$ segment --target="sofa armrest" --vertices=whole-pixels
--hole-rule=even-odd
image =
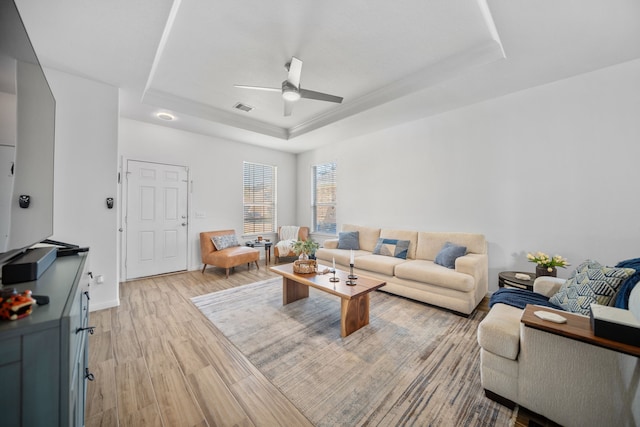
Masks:
[[[337,239],[325,239],[323,243],[323,247],[329,249],[337,249],[339,240]]]
[[[483,271],[487,265],[487,254],[478,254],[470,253],[463,256],[459,257],[455,260],[455,271],[458,272],[468,274],[476,278],[476,279],[482,276]]]
[[[560,288],[565,281],[565,279],[558,278],[549,276],[541,276],[536,278],[534,282],[533,289],[534,292],[539,293],[547,297],[553,296]]]

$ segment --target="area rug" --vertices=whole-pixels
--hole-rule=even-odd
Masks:
[[[485,313],[477,312],[467,318],[424,304],[378,291],[371,294],[370,324],[345,338],[340,337],[340,298],[311,288],[309,298],[282,306],[282,279],[277,278],[225,290],[193,298],[193,302],[209,320],[316,426],[360,425],[509,426],[513,412],[485,397],[480,383],[479,349],[476,339],[476,330]]]

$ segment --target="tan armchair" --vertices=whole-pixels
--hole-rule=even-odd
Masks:
[[[288,253],[280,253],[278,245],[274,245],[274,254],[276,263],[278,263],[280,257],[291,257],[298,256],[292,251],[290,249]],[[307,240],[309,237],[309,227],[299,227],[298,240]],[[281,227],[278,227],[278,237],[280,240],[280,235]]]
[[[260,256],[260,250],[244,246],[239,246],[229,247],[222,250],[217,250],[212,241],[212,237],[232,234],[236,234],[234,230],[219,230],[221,231],[200,232],[200,240],[201,256],[203,264],[202,274],[208,265],[210,265],[226,269],[226,278],[228,278],[230,269],[246,262],[250,270],[251,262],[255,262],[257,268],[259,269],[258,261]]]

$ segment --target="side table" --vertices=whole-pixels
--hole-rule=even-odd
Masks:
[[[567,318],[567,322],[563,324],[559,324],[544,320],[535,316],[534,312],[539,310],[557,313],[558,312],[546,307],[527,305],[520,321],[527,326],[572,339],[630,355],[636,357],[640,357],[640,347],[635,346],[596,336],[593,331],[590,318],[585,316],[579,316],[572,313],[561,313],[563,317]]]
[[[505,271],[499,273],[499,282],[498,284],[500,288],[505,287],[511,287],[528,290],[532,291],[535,278],[535,273],[512,271]],[[532,278],[529,280],[518,279],[514,276],[517,274],[527,274]]]
[[[259,242],[253,241],[249,241],[244,244],[247,246],[254,248],[264,247],[265,251],[265,265],[269,265],[271,261],[271,248],[273,244],[272,242],[264,242],[266,241]]]

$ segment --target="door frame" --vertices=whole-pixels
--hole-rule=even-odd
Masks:
[[[186,244],[186,271],[190,271],[191,259],[192,257],[190,232],[192,217],[192,191],[191,168],[186,165],[158,161],[154,161],[137,158],[121,157],[119,166],[118,179],[118,187],[120,194],[120,209],[118,213],[118,236],[119,240],[118,245],[120,252],[118,272],[120,282],[126,282],[127,280],[127,229],[125,219],[128,207],[128,187],[126,177],[127,163],[130,161],[160,165],[164,165],[185,168],[187,175],[187,222],[186,231],[187,235]]]

